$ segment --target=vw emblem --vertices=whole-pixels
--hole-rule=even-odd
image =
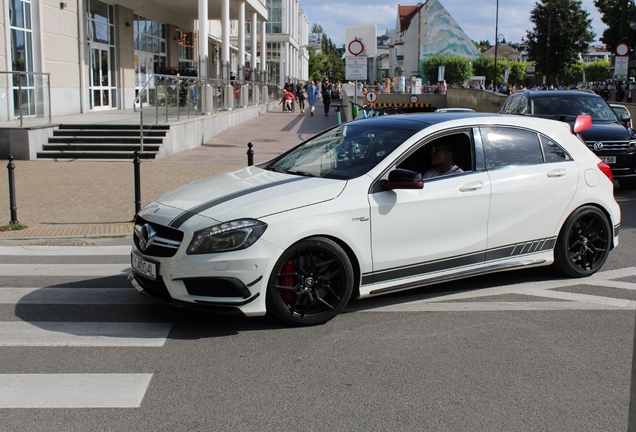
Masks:
[[[600,141],[593,143],[593,149],[597,151],[604,149],[603,148],[603,143]]]
[[[140,235],[139,244],[141,250],[144,251],[152,244],[154,238],[157,234],[155,230],[148,224],[142,226]]]

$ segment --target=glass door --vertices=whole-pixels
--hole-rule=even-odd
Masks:
[[[110,109],[114,104],[111,103],[112,77],[111,72],[111,66],[112,62],[110,46],[92,43],[90,46],[90,86],[91,108],[92,110]]]

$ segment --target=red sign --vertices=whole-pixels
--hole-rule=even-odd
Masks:
[[[364,48],[364,46],[360,40],[353,40],[349,43],[348,48],[348,50],[352,55],[357,56],[363,52]]]
[[[617,56],[626,56],[629,54],[630,48],[628,44],[623,42],[621,42],[616,46],[616,50],[615,51]]]

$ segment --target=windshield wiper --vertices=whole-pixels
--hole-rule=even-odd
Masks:
[[[264,168],[267,170],[268,170],[280,173],[287,173],[287,171],[280,168],[278,168],[272,165],[270,165]]]
[[[290,174],[298,175],[302,176],[313,177],[319,177],[315,174],[303,171],[293,171],[287,170],[286,172]]]

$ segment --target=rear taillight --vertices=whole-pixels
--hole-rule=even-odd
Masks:
[[[606,163],[602,161],[600,161],[597,166],[608,178],[609,180],[613,182],[613,175],[611,169],[611,167]]]

